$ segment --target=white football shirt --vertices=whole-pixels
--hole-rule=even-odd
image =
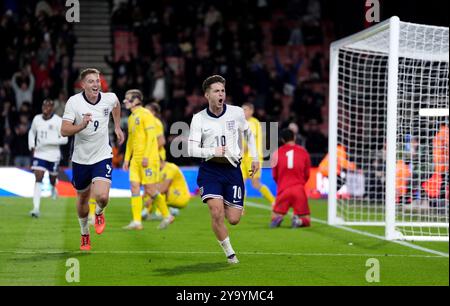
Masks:
[[[216,147],[226,146],[227,150],[225,156],[232,165],[237,166],[242,158],[241,133],[245,131],[250,132],[249,124],[246,119],[242,108],[237,106],[229,105],[224,104],[224,109],[222,114],[218,116],[210,112],[208,108],[194,115],[190,126],[189,147],[189,153],[191,157],[199,157],[203,158],[207,161],[214,157]],[[201,153],[197,154],[195,146],[201,148]],[[254,151],[253,157],[256,155]]]
[[[60,133],[62,121],[61,117],[55,114],[47,120],[44,119],[42,113],[34,117],[28,136],[29,150],[34,149],[34,157],[51,162],[59,162],[61,157],[60,145],[67,144],[69,138],[65,137],[62,137]]]
[[[66,104],[63,119],[79,125],[82,122],[84,113],[92,113],[92,120],[87,127],[75,135],[74,146],[72,161],[79,164],[87,165],[91,165],[106,159],[113,158],[112,149],[109,143],[109,130],[108,128],[111,112],[115,106],[119,103],[117,96],[113,93],[99,93],[99,97],[96,104],[89,102],[83,91],[69,98]]]

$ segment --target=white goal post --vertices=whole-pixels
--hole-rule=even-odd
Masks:
[[[448,89],[449,67],[449,28],[415,24],[400,21],[398,17],[393,17],[384,22],[358,33],[333,43],[330,49],[329,128],[329,169],[328,221],[330,225],[385,226],[386,240],[448,241],[449,215],[449,94]]]

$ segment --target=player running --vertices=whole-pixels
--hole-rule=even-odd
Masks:
[[[88,203],[90,194],[96,201],[95,222],[94,226],[97,234],[102,234],[105,228],[104,208],[108,205],[112,174],[112,149],[110,145],[108,124],[112,113],[115,133],[120,146],[124,141],[124,135],[120,127],[121,107],[117,97],[114,93],[101,93],[100,72],[96,69],[89,68],[82,71],[80,75],[81,85],[84,91],[69,98],[65,107],[61,131],[62,136],[70,136],[75,135],[73,156],[72,154],[73,174],[72,184],[77,191],[77,208],[81,232],[81,250],[90,251],[91,246],[88,221],[89,207]]]
[[[254,137],[244,115],[242,108],[225,104],[226,95],[225,90],[225,79],[217,74],[206,79],[203,84],[204,95],[209,105],[206,109],[194,115],[191,123],[188,147],[189,156],[205,159],[200,166],[197,181],[203,202],[208,204],[212,221],[212,228],[218,240],[224,251],[229,263],[239,263],[231,244],[227,228],[224,223],[225,217],[232,226],[238,224],[242,215],[243,201],[245,190],[240,164],[242,151],[239,147],[239,138],[242,134],[247,141],[252,159],[251,177],[257,172],[260,166]]]
[[[273,177],[278,187],[276,199],[273,209],[272,221],[269,227],[275,228],[280,226],[284,217],[292,206],[294,212],[294,216],[292,220],[292,228],[305,227],[309,227],[311,223],[310,216],[310,210],[308,204],[308,199],[306,194],[305,187],[310,175],[310,169],[311,165],[309,153],[302,147],[297,145],[294,133],[290,129],[286,129],[281,132],[281,140],[284,144],[275,153],[272,160],[272,171]]]
[[[33,120],[28,136],[29,149],[32,152],[33,160],[31,169],[35,172],[35,185],[33,197],[33,209],[30,213],[31,217],[39,218],[40,214],[41,186],[45,171],[49,171],[50,181],[52,188],[52,198],[56,199],[57,193],[56,188],[56,184],[61,156],[60,145],[68,144],[68,138],[61,136],[60,132],[62,123],[62,119],[58,115],[54,114],[54,102],[50,99],[45,99],[42,105],[42,114],[36,115]]]
[[[165,200],[158,190],[158,184],[160,180],[160,159],[158,150],[158,146],[155,117],[146,109],[142,107],[143,95],[140,90],[134,89],[126,91],[124,102],[127,109],[132,110],[128,120],[128,138],[123,169],[129,172],[132,197],[131,201],[133,220],[123,229],[134,230],[143,230],[141,213],[143,208],[143,200],[141,196],[141,186],[144,186],[144,193],[150,197],[155,205],[161,212],[163,219],[159,226],[159,229],[165,229],[175,219],[170,214]]]
[[[250,153],[248,149],[248,145],[244,140],[244,151],[243,158],[241,166],[244,182],[248,179],[251,179],[252,186],[261,193],[266,200],[272,205],[275,200],[275,198],[268,187],[261,183],[261,172],[256,173],[250,178],[252,159]],[[244,111],[245,117],[253,134],[254,135],[260,164],[262,164],[263,155],[262,148],[263,145],[262,140],[262,131],[260,121],[253,116],[254,112],[254,105],[250,103],[244,103],[242,107]]]

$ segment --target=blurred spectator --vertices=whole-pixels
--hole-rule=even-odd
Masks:
[[[185,109],[184,117],[186,118],[190,118],[196,113],[202,109],[206,104],[206,100],[202,94],[201,94],[200,90],[196,88],[187,98],[188,103]]]
[[[64,90],[61,90],[59,94],[57,99],[53,100],[54,102],[54,113],[61,117],[63,117],[64,112],[66,103],[68,98],[67,95]]]
[[[295,24],[296,25],[292,28],[289,40],[288,45],[293,46],[299,46],[304,44],[303,33],[301,27],[301,23],[300,21],[296,21]]]
[[[265,108],[271,89],[271,81],[269,72],[266,65],[263,61],[263,57],[261,53],[257,53],[253,59],[251,67],[251,71],[253,83],[252,85],[256,93],[255,102],[254,104],[256,109]]]
[[[290,58],[286,58],[284,63],[281,63],[280,59],[277,53],[276,53],[274,58],[276,70],[277,70],[277,75],[279,79],[283,84],[283,90],[286,95],[292,96],[298,83],[298,72],[304,60],[299,59],[295,62]]]
[[[127,25],[131,25],[131,16],[129,8],[126,2],[120,2],[119,7],[115,9],[112,15],[112,23],[115,25],[123,25],[123,26]]]
[[[295,123],[293,122],[288,125],[288,129],[292,131],[296,137],[296,144],[300,145],[301,146],[305,147],[306,143],[306,138],[302,135],[301,135],[299,131],[299,126]]]
[[[313,119],[309,121],[304,125],[304,131],[306,139],[306,143],[305,146],[308,152],[310,152],[311,156],[315,155],[320,157],[319,159],[313,160],[312,158],[313,165],[317,166],[321,159],[328,151],[328,141],[321,131],[319,125],[316,120]]]
[[[256,15],[259,21],[264,21],[269,19],[270,13],[269,0],[256,0]]]
[[[30,125],[27,115],[21,115],[19,123],[15,126],[14,131],[14,135],[10,143],[11,154],[14,162],[14,166],[24,168],[28,168],[31,164],[31,160],[30,153],[28,149],[28,133]]]
[[[304,41],[305,45],[314,45],[321,44],[323,41],[323,35],[322,30],[320,26],[320,22],[317,20],[313,20],[309,19],[304,21],[303,26]]]
[[[322,63],[323,57],[322,53],[318,52],[317,52],[311,60],[310,68],[311,74],[310,79],[321,80],[323,79],[323,70]]]
[[[164,118],[168,124],[179,120],[190,122],[192,115],[205,107],[205,100],[201,91],[201,82],[210,74],[222,74],[227,80],[227,102],[238,105],[245,101],[254,102],[256,114],[263,120],[280,121],[285,125],[292,122],[307,122],[311,119],[322,122],[322,112],[325,101],[322,84],[327,82],[327,70],[324,63],[329,51],[320,44],[323,40],[322,23],[322,2],[315,0],[272,1],[268,0],[236,1],[168,1],[123,0],[115,2],[111,20],[113,31],[120,31],[128,36],[130,44],[123,57],[104,59],[113,69],[112,83],[107,84],[102,74],[102,91],[108,91],[108,84],[121,101],[126,90],[132,87],[142,89],[146,100],[159,100]],[[31,118],[39,110],[41,101],[45,98],[54,98],[56,114],[62,114],[67,98],[81,89],[76,87],[78,72],[73,66],[76,38],[72,24],[65,22],[64,0],[21,2],[17,9],[0,16],[0,38],[5,46],[0,51],[0,110],[4,108],[5,101],[9,101],[8,115],[1,118],[0,127],[5,126],[5,120],[11,122],[8,137],[6,128],[1,130],[2,152],[5,157],[5,145],[14,135],[21,113],[29,113],[29,106],[21,107],[25,100],[31,103]],[[22,69],[21,74],[12,81],[13,74]],[[29,62],[33,72],[24,72],[29,70]],[[34,87],[30,82],[34,76]]]
[[[284,46],[288,44],[290,37],[290,30],[287,26],[285,20],[281,18],[278,18],[273,29],[272,36],[272,44],[275,46]]]
[[[222,21],[222,17],[221,13],[217,10],[215,6],[211,5],[208,10],[205,16],[205,20],[204,23],[207,28],[211,28],[213,25]]]
[[[0,79],[1,79],[5,80],[10,78],[18,69],[19,68],[19,64],[16,57],[16,52],[9,48],[5,50],[3,51],[5,52],[0,52],[1,53],[7,53],[2,55],[1,56],[0,61],[2,69],[0,69]],[[3,33],[0,34],[0,40],[2,36],[4,37]]]
[[[115,84],[118,78],[125,76],[129,74],[129,62],[127,62],[124,56],[121,56],[117,61],[113,61],[109,56],[105,56],[104,61],[111,67],[113,71],[113,77],[112,81],[114,85]]]
[[[10,131],[14,126],[15,116],[15,108],[11,102],[9,101],[4,101],[1,109],[0,110],[0,131],[2,131],[0,134],[0,147],[4,147],[8,142],[7,140],[9,135],[6,134],[6,131]]]
[[[35,78],[31,72],[31,68],[28,66],[20,72],[16,72],[13,76],[11,81],[12,83],[12,87],[15,93],[16,103],[16,107],[18,108],[26,101],[32,103],[33,99],[33,94],[35,83]]]
[[[50,16],[53,14],[53,11],[51,7],[47,2],[48,1],[41,0],[43,1],[39,1],[36,5],[35,12],[35,16],[37,17],[43,14]]]
[[[366,193],[369,197],[372,197],[376,199],[381,200],[384,194],[385,186],[386,186],[385,182],[386,178],[386,144],[384,144],[382,148],[378,150],[373,154],[373,158],[370,165],[370,170],[365,173],[367,181],[366,185],[368,189]]]

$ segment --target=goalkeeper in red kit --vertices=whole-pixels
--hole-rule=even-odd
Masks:
[[[273,206],[272,222],[269,227],[275,228],[280,226],[284,217],[292,207],[294,212],[294,216],[292,220],[292,228],[305,227],[311,226],[310,211],[308,204],[308,200],[305,189],[305,185],[309,178],[311,163],[309,154],[303,147],[296,145],[294,133],[290,130],[286,129],[281,132],[281,140],[283,144],[274,155],[272,161],[272,175],[278,187],[276,200]]]

